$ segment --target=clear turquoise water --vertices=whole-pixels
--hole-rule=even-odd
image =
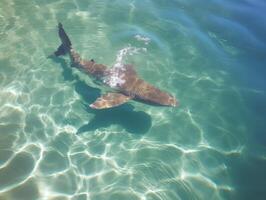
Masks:
[[[224,0],[196,1],[170,0],[166,1],[158,0],[104,0],[60,0],[34,1],[0,0],[0,200],[67,200],[123,200],[234,199],[265,199],[266,195],[266,119],[266,69],[266,3],[262,0],[245,0],[234,1]],[[155,107],[134,102],[109,110],[95,111],[88,107],[103,91],[82,73],[70,67],[68,58],[48,59],[47,57],[60,43],[55,29],[58,21],[62,22],[70,36],[75,47],[84,58],[94,58],[97,62],[112,66],[120,59],[126,63],[133,63],[141,77],[159,87],[175,95],[180,101],[180,108]],[[127,52],[122,56],[118,53],[122,50]]]

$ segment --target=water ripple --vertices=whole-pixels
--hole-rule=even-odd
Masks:
[[[0,17],[0,127],[0,199],[139,199],[234,199],[241,199],[252,190],[253,185],[259,185],[251,178],[251,184],[244,185],[243,174],[252,174],[249,159],[254,160],[264,166],[265,158],[263,129],[265,130],[264,110],[265,94],[264,87],[254,87],[254,77],[248,72],[257,73],[264,77],[265,32],[264,1],[250,1],[232,2],[227,0],[199,1],[161,1],[155,0],[135,1],[96,1],[84,2],[79,0],[37,1],[22,3],[16,0],[11,1],[3,0]],[[120,107],[103,111],[94,111],[87,106],[100,95],[102,88],[94,83],[86,76],[70,66],[70,61],[67,57],[54,59],[47,58],[60,43],[56,33],[56,25],[59,20],[63,23],[75,47],[83,57],[111,66],[117,63],[129,62],[134,64],[137,72],[147,81],[177,96],[182,104],[177,108],[154,107],[133,101]],[[263,79],[256,78],[259,82],[264,83]],[[257,165],[258,169],[259,172],[264,170]],[[125,48],[130,51],[124,54]],[[245,80],[241,83],[242,74]]]

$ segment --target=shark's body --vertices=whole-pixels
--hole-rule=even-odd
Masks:
[[[57,56],[63,55],[68,53],[75,67],[82,69],[86,73],[92,76],[106,85],[110,87],[116,91],[114,92],[105,94],[98,98],[95,102],[90,105],[91,108],[100,109],[109,108],[117,106],[127,102],[131,99],[138,100],[149,103],[154,104],[166,106],[177,106],[178,104],[177,100],[171,95],[153,86],[142,79],[138,76],[132,65],[116,66],[108,69],[105,65],[95,63],[94,60],[87,61],[82,59],[79,55],[72,47],[71,41],[65,32],[61,23],[59,23],[59,29],[58,33],[62,43],[54,54]]]

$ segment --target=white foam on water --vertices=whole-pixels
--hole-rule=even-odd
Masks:
[[[135,54],[137,54],[143,51],[145,52],[148,50],[145,48],[140,48],[129,46],[120,50],[117,54],[115,63],[112,68],[109,69],[109,75],[104,78],[103,82],[113,88],[115,88],[121,86],[125,83],[124,76],[125,75],[124,73],[126,69],[124,65],[124,61],[127,56],[131,56]]]
[[[135,38],[139,41],[145,42],[143,43],[146,45],[148,45],[151,41],[152,40],[148,37],[137,34],[136,36],[135,34]]]

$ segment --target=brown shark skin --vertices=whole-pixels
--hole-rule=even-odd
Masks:
[[[89,75],[94,76],[92,77],[98,78],[103,77],[107,68],[105,65],[100,64],[96,64],[93,60],[89,61],[85,60],[82,60],[79,54],[74,51],[74,49],[71,49],[70,52],[70,57],[72,61],[73,64],[78,68],[79,68]]]
[[[139,78],[132,65],[123,65],[127,69],[123,72],[123,78],[125,82],[116,88],[117,91],[133,99],[137,100],[141,100],[149,103],[166,106],[171,106],[175,107],[178,106],[178,101],[171,95],[166,92],[162,91],[154,86]],[[94,77],[99,79],[105,76],[110,76],[110,70],[104,65],[100,64],[96,64],[93,60],[89,61],[83,60],[79,57],[81,56],[72,49],[70,51],[70,56],[72,61],[77,67],[82,69],[86,73]],[[119,96],[113,96],[118,99],[110,102],[110,104],[116,105],[117,101],[122,101],[122,96],[118,97]],[[112,107],[112,105],[108,105],[107,106],[107,102],[103,102],[106,104],[101,106],[105,108]]]
[[[100,109],[105,108],[109,108],[117,106],[122,104],[126,102],[132,98],[130,96],[126,96],[120,93],[108,93],[98,98],[94,103],[90,105],[91,108]]]

